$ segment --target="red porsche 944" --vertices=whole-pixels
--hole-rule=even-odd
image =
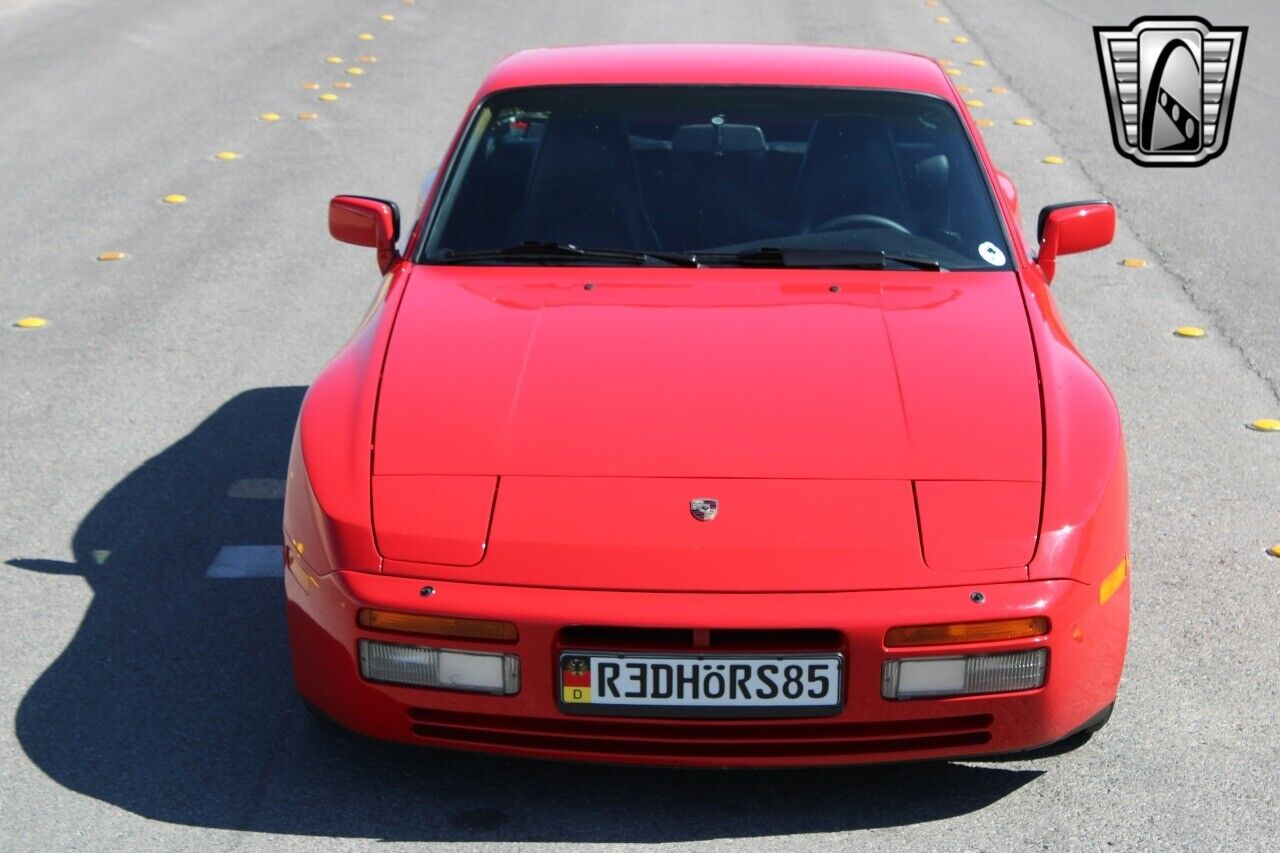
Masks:
[[[530,756],[679,765],[810,765],[1004,754],[1083,738],[1106,722],[1117,693],[1129,623],[1127,474],[1119,416],[1107,387],[1068,339],[1049,289],[1058,256],[1107,245],[1115,228],[1114,208],[1101,200],[1045,207],[1034,254],[1020,235],[1015,187],[993,164],[951,81],[931,59],[893,52],[815,47],[655,45],[532,50],[503,60],[482,84],[405,238],[394,203],[353,195],[331,201],[332,236],[377,250],[383,287],[358,331],[315,381],[302,407],[290,462],[284,524],[288,624],[298,690],[314,711],[375,738]]]

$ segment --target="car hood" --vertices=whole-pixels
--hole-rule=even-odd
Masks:
[[[1040,400],[1029,329],[1013,273],[538,268],[419,268],[408,283],[386,358],[376,418],[372,502],[375,535],[386,573],[502,584],[643,590],[794,591],[905,588],[964,582],[1004,582],[1025,578],[1037,534],[1042,463]],[[692,502],[704,497],[720,502],[715,519],[700,519]]]
[[[1013,272],[957,272],[536,267],[417,267],[407,285],[386,357],[376,417],[374,475],[891,480],[967,480],[1039,482],[1042,472],[1041,406],[1031,336]]]

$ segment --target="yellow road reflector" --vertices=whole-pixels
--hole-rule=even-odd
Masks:
[[[127,255],[123,252],[117,251],[105,251],[100,253],[96,258],[100,261],[117,261],[125,259]]]
[[[316,119],[318,116],[318,114],[314,112],[301,112],[297,114],[297,119],[303,121],[308,121]]]
[[[1275,557],[1280,557],[1280,542],[1271,546],[1268,550],[1268,554]]]
[[[280,120],[279,114],[271,112],[259,114],[259,119],[264,122],[275,122]]]
[[[972,108],[980,108],[985,106],[985,104],[982,100],[978,99],[966,99],[965,104]]]
[[[989,91],[994,94],[1007,94],[1008,90],[1006,87],[1000,86],[994,86],[990,87]]]
[[[929,7],[936,7],[938,4],[938,0],[925,0],[925,5]],[[401,1],[404,2],[404,0]],[[412,0],[409,1],[412,2]]]
[[[1206,336],[1205,330],[1199,327],[1191,326],[1184,326],[1176,329],[1174,334],[1180,337],[1191,338],[1198,338]]]
[[[986,60],[980,58],[970,59],[969,64],[976,67],[986,67],[988,64]]]
[[[958,85],[956,88],[958,92],[963,94],[972,92],[972,87],[965,85]]]
[[[319,97],[320,100],[328,102],[336,101],[338,99],[338,95],[330,92],[325,92],[327,93],[322,93]]]
[[[1147,262],[1145,259],[1137,258],[1126,258],[1122,260],[1122,265],[1129,268],[1143,268],[1147,266]]]
[[[963,74],[962,70],[955,68],[946,68],[945,71],[946,74],[954,76],[959,76]]]
[[[47,322],[44,318],[36,316],[27,316],[19,319],[13,324],[19,328],[38,328],[47,325]]]
[[[334,88],[341,89],[343,90],[352,88],[352,83],[345,81],[338,81],[333,84]]]
[[[942,58],[937,58],[937,62],[940,66],[945,67],[949,66],[953,64],[950,59]]]
[[[1027,118],[1018,118],[1013,120],[1013,124],[1019,126],[1025,127],[1029,127],[1034,125],[1034,120]]]
[[[363,63],[374,63],[378,62],[378,58],[373,55],[361,55],[358,60]]]
[[[994,125],[994,121],[990,119],[984,118],[976,119],[976,123],[979,127],[984,128],[992,127]]]
[[[1099,604],[1105,604],[1116,593],[1123,584],[1127,576],[1127,557],[1102,580],[1099,589]]]
[[[320,88],[320,84],[317,82],[307,82],[302,85],[302,89],[310,91],[311,90],[317,90]]]
[[[231,151],[220,151],[214,155],[216,159],[227,161],[238,159],[240,156],[237,152]]]
[[[944,16],[937,16],[934,21],[941,24],[946,24],[951,22],[951,20],[948,16],[942,15]]]
[[[1248,426],[1255,431],[1271,432],[1274,431],[1280,431],[1280,419],[1265,418],[1255,420]]]
[[[186,196],[181,194],[170,194],[163,197],[162,201],[167,204],[183,204],[188,200]]]
[[[358,66],[347,67],[346,72],[347,74],[356,76],[363,75],[365,72],[363,68]]]
[[[374,35],[370,33],[364,32],[366,33],[361,33],[356,37],[360,40],[365,41],[370,41],[375,39]]]
[[[1055,155],[1049,155],[1042,158],[1042,163],[1053,165],[1059,165],[1064,163],[1066,161],[1061,156]]]
[[[379,16],[379,19],[386,22],[390,22],[395,20],[395,15],[388,13],[384,13]]]
[[[959,44],[966,44],[970,41],[966,36],[958,35],[952,38],[952,42]]]
[[[343,61],[343,57],[335,55],[331,55],[326,57],[325,61],[330,64],[341,64]]]

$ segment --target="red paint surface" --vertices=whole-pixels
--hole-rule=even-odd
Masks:
[[[495,476],[374,476],[373,481],[373,518],[380,552],[388,558],[461,566],[473,566],[482,560],[497,481]]]
[[[1042,466],[1039,395],[1031,340],[1016,278],[1010,271],[953,273],[748,269],[422,267],[413,272],[385,365],[374,460],[377,474],[473,474],[579,476],[1040,480]]]
[[[580,84],[677,84],[778,85],[877,88],[923,92],[945,97],[951,90],[950,81],[934,60],[925,56],[892,51],[830,47],[730,44],[643,44],[635,45],[608,45],[528,50],[512,55],[498,64],[480,86],[478,98],[497,90],[530,86]]]
[[[943,571],[966,571],[1027,566],[1034,551],[1040,511],[1041,484],[1037,482],[959,481],[919,481],[915,485],[925,560],[931,569]]]

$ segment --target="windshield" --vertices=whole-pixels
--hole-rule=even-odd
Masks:
[[[610,250],[648,259],[660,253],[691,255],[701,264],[744,265],[762,257],[761,249],[780,250],[767,257],[800,258],[787,266],[835,266],[840,253],[936,262],[935,269],[1008,269],[1006,242],[974,150],[952,106],[928,95],[871,90],[710,86],[558,86],[501,91],[488,98],[477,112],[450,169],[419,261],[429,263],[610,263],[611,257],[590,250]]]

